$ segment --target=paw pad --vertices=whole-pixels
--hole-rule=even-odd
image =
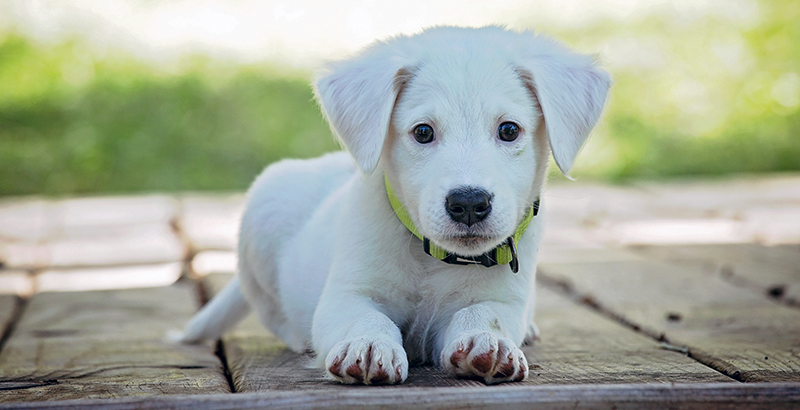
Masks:
[[[484,332],[471,335],[465,335],[450,343],[449,347],[444,350],[442,356],[442,364],[447,371],[458,377],[473,378],[477,377],[482,379],[488,384],[516,381],[523,381],[527,375],[527,361],[521,350],[509,339],[496,337],[493,333]]]
[[[342,383],[353,384],[359,383],[368,384],[387,384],[402,383],[407,376],[408,362],[405,352],[400,344],[387,340],[361,338],[338,343],[329,353],[326,362],[329,375]]]

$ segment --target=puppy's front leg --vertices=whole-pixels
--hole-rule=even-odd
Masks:
[[[405,382],[408,372],[408,359],[402,344],[402,336],[400,330],[391,319],[377,309],[372,301],[362,296],[352,295],[345,300],[339,299],[335,306],[322,302],[315,313],[313,329],[315,348],[320,355],[325,355],[325,366],[329,375],[343,383],[352,384],[360,383],[367,384],[392,384]]]
[[[481,378],[488,384],[524,380],[528,374],[528,365],[525,356],[512,339],[521,339],[521,330],[511,323],[501,320],[505,317],[520,317],[512,306],[494,302],[482,302],[459,310],[454,316],[445,334],[441,362],[444,369],[454,376],[470,378]]]

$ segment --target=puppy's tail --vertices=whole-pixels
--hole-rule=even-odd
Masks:
[[[239,279],[237,275],[230,281],[219,294],[206,304],[202,308],[187,324],[183,333],[177,338],[180,342],[189,344],[198,343],[204,340],[210,340],[217,339],[223,334],[241,321],[249,313],[250,308],[240,289]]]

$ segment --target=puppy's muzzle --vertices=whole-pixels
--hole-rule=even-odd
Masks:
[[[486,191],[480,188],[468,187],[462,187],[450,191],[446,197],[445,206],[447,212],[451,219],[456,222],[465,224],[469,227],[485,219],[491,212],[492,208],[491,204],[492,196]]]

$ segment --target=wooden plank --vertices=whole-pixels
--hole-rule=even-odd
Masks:
[[[537,301],[536,322],[541,332],[541,340],[523,349],[528,357],[531,369],[528,384],[596,384],[651,383],[694,383],[733,382],[733,380],[679,352],[664,349],[661,344],[649,338],[571,301],[540,285],[537,290]]]
[[[207,194],[202,196],[196,195],[188,195],[181,198],[182,212],[181,227],[193,249],[197,251],[210,250],[235,250],[238,239],[239,226],[244,208],[245,196],[240,194],[212,196]]]
[[[170,197],[151,195],[152,196],[79,198],[58,201],[30,200],[0,201],[0,260],[6,267],[33,269],[48,266],[70,267],[92,265],[110,265],[132,263],[149,263],[181,260],[186,252],[172,229],[178,209],[178,201]]]
[[[755,176],[737,176],[722,178],[715,178],[706,180],[694,178],[681,181],[667,182],[662,181],[656,182],[640,181],[633,185],[652,194],[666,207],[675,208],[677,212],[704,212],[708,215],[719,214],[726,214],[730,215],[760,207],[769,207],[792,206],[800,203],[800,174],[775,174]]]
[[[201,276],[205,276],[212,273],[223,272],[236,272],[238,261],[238,257],[236,253],[232,251],[203,251],[194,255],[191,262],[191,269],[194,274]]]
[[[80,236],[64,236],[41,242],[27,242],[23,241],[9,242],[0,245],[5,265],[9,268],[30,269],[39,269],[45,267],[57,267],[61,268],[95,266],[116,266],[128,264],[157,263],[179,261],[184,258],[186,250],[169,225],[165,224],[144,224],[135,226],[104,227],[103,231],[92,235]]]
[[[551,185],[544,196],[543,203],[547,210],[548,227],[545,242],[584,245],[593,241],[609,244],[722,243],[739,243],[756,242],[768,244],[800,244],[800,180],[798,174],[752,178],[735,177],[723,180],[691,180],[668,183],[636,183],[626,186],[606,186],[584,182]]]
[[[41,292],[83,291],[169,286],[176,281],[181,275],[184,266],[180,261],[162,264],[123,265],[118,267],[71,269],[47,269],[40,272],[35,276],[36,289]]]
[[[0,397],[0,402],[10,402],[175,394],[207,394],[228,392],[229,388],[219,361],[211,347],[182,345],[169,341],[166,336],[169,331],[179,330],[196,309],[194,286],[187,283],[159,288],[110,291],[36,294],[29,302],[13,333],[0,354],[0,390],[6,390]]]
[[[128,229],[139,226],[156,225],[171,225],[178,214],[179,204],[175,198],[162,195],[138,195],[136,196],[121,196],[74,198],[55,202],[52,206],[50,218],[55,230],[54,235],[73,237],[102,236],[108,232],[117,230],[121,227]]]
[[[222,338],[226,358],[236,392],[285,391],[309,391],[322,389],[333,390],[347,389],[349,387],[327,379],[321,369],[309,366],[311,359],[308,355],[294,353],[286,348],[285,344],[263,327],[258,321],[257,316],[253,313],[231,332]],[[483,384],[476,381],[455,379],[448,377],[437,369],[428,366],[413,368],[410,372],[404,387],[478,386]],[[211,274],[205,280],[209,295],[217,294],[232,276],[228,274]]]
[[[11,295],[4,294],[0,294],[0,338],[3,336],[11,324],[11,321],[14,315],[17,303],[17,298]]]
[[[583,181],[578,183],[551,184],[543,195],[542,202],[547,223],[542,244],[561,247],[597,248],[599,243],[615,241],[619,238],[608,238],[606,226],[621,221],[652,218],[653,195],[638,189],[610,186]]]
[[[28,271],[11,269],[13,270],[5,270],[0,268],[0,294],[14,294],[27,297],[31,296],[35,291],[35,285],[33,276]]]
[[[600,261],[642,260],[644,257],[626,248],[608,248],[602,245],[596,243],[591,247],[562,246],[557,244],[544,243],[540,245],[538,253],[538,263],[588,263]]]
[[[757,242],[769,245],[790,244],[800,244],[800,210],[800,200],[795,199],[793,203],[785,199],[782,203],[773,203],[765,206],[755,207],[746,210],[741,213],[741,217],[748,225],[752,230],[752,235]]]
[[[39,241],[47,238],[51,233],[52,228],[49,222],[50,203],[42,199],[32,197],[30,198],[6,198],[0,199],[0,238],[5,238],[12,240]],[[2,241],[0,241],[0,257],[2,254]]]
[[[745,242],[756,242],[768,244],[800,244],[800,206],[800,174],[776,174],[764,176],[737,176],[720,179],[704,180],[693,179],[671,183],[659,182],[640,182],[635,185],[654,195],[655,201],[649,208],[655,216],[669,215],[679,212],[705,218],[730,218],[732,227],[741,228],[739,234],[745,237]],[[720,242],[729,242],[732,238],[719,235]]]
[[[659,262],[631,260],[605,262],[544,264],[540,268],[540,274],[552,281],[561,283],[577,296],[582,297],[589,304],[655,337],[661,336],[675,345],[687,346],[692,357],[736,379],[749,382],[800,381],[800,311],[773,303],[757,293],[734,286],[718,277],[696,268],[675,266]]]
[[[76,237],[68,237],[52,241],[46,244],[50,257],[49,266],[58,267],[91,266],[96,265],[116,265],[180,261],[184,258],[186,250],[169,225],[165,224],[144,224],[133,226],[114,226],[104,227],[104,232],[99,232],[95,235]]]
[[[751,243],[750,244],[650,246],[634,246],[633,250],[648,257],[680,264],[696,266],[716,274],[736,285],[752,288],[767,296],[800,306],[800,245],[767,246]]]
[[[531,377],[524,383],[531,385],[554,384],[647,383],[730,382],[734,381],[678,352],[661,349],[660,344],[568,300],[547,289],[539,288],[537,322],[543,335],[541,341],[524,348],[531,367]],[[256,316],[252,315],[223,340],[227,360],[237,392],[251,392],[285,390],[339,389],[344,387],[323,378],[322,370],[308,367],[310,360],[307,356],[293,353],[258,323]],[[437,368],[428,366],[411,368],[408,380],[400,388],[409,388],[417,386],[461,387],[482,386],[479,382],[451,378]],[[214,274],[208,277],[206,282],[211,293],[218,292],[231,276]]]
[[[165,396],[150,398],[125,398],[114,400],[84,400],[16,405],[2,408],[84,409],[101,408],[108,410],[151,409],[197,410],[218,409],[315,409],[319,408],[348,410],[363,409],[403,409],[414,410],[437,409],[502,409],[506,410],[525,409],[657,409],[672,408],[706,410],[735,409],[796,409],[800,396],[800,384],[793,383],[737,384],[703,384],[679,385],[663,384],[540,386],[503,385],[478,388],[421,388],[395,389],[383,387],[349,388],[335,392],[325,391],[273,392],[199,396]]]

